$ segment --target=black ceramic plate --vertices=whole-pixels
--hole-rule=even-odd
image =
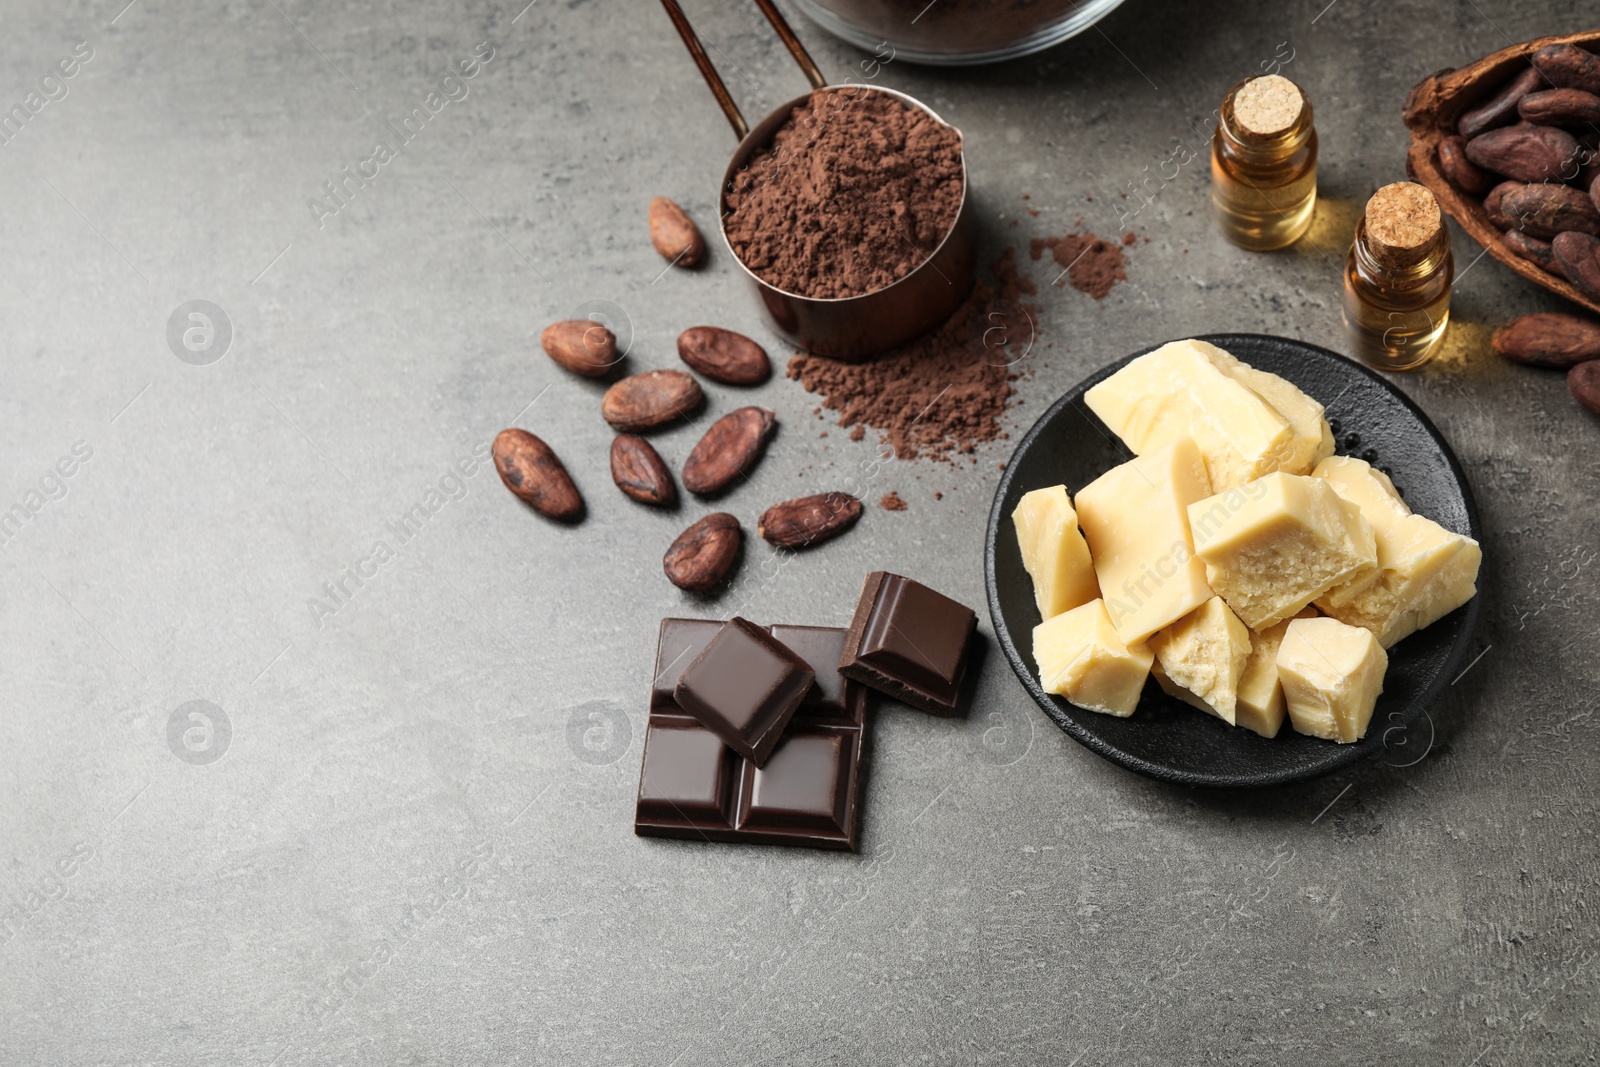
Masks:
[[[1010,516],[1022,494],[1035,488],[1064,483],[1072,493],[1131,456],[1081,400],[1085,391],[1152,347],[1107,366],[1070,390],[1040,418],[1019,444],[1001,480],[988,523],[985,558],[987,591],[994,630],[1014,671],[1043,711],[1068,734],[1100,755],[1141,774],[1185,784],[1225,787],[1258,787],[1314,778],[1389,748],[1392,762],[1409,762],[1431,740],[1426,728],[1412,729],[1457,671],[1472,639],[1479,598],[1392,647],[1383,690],[1365,738],[1353,744],[1339,744],[1294,733],[1287,724],[1274,740],[1229,725],[1166,695],[1150,680],[1134,716],[1124,719],[1082,710],[1040,688],[1032,652],[1032,629],[1040,622]],[[1253,366],[1288,379],[1325,406],[1341,454],[1361,457],[1388,473],[1412,510],[1482,542],[1470,487],[1448,445],[1423,412],[1382,377],[1331,351],[1298,341],[1261,335],[1211,335],[1203,338]]]

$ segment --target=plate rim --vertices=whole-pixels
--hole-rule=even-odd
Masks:
[[[1133,360],[1173,341],[1161,341],[1107,363],[1067,388],[1037,419],[1012,449],[994,494],[985,531],[984,579],[991,626],[1007,662],[1029,696],[1058,728],[1100,757],[1143,776],[1184,785],[1224,789],[1265,788],[1315,779],[1370,757],[1377,749],[1359,742],[1330,748],[1329,758],[1310,768],[1296,767],[1243,779],[1235,775],[1200,773],[1178,770],[1119,749],[1067,715],[1034,677],[1003,620],[996,576],[996,552],[1004,520],[1002,504],[1016,476],[1015,456],[1027,449],[1061,411],[1093,386]],[[1337,360],[1377,383],[1411,413],[1433,441],[1461,492],[1469,535],[1483,544],[1480,518],[1472,487],[1452,448],[1427,413],[1403,391],[1371,368],[1322,346],[1298,339],[1259,333],[1212,333],[1171,339],[1205,341],[1228,351],[1228,341],[1263,341],[1294,346],[1320,357]],[[1467,614],[1462,635],[1450,649],[1439,672],[1407,706],[1400,725],[1409,728],[1436,703],[1476,635],[1482,597],[1481,587],[1465,606]]]

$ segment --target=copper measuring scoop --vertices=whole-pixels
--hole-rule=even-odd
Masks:
[[[905,276],[872,292],[843,298],[813,298],[783,290],[759,277],[742,262],[729,241],[725,222],[730,215],[726,197],[736,173],[747,167],[752,154],[767,146],[794,109],[809,98],[810,92],[781,105],[750,129],[676,0],[661,0],[664,7],[740,142],[725,172],[719,203],[719,227],[726,247],[755,286],[773,328],[789,342],[808,352],[848,362],[860,362],[930,331],[944,321],[968,295],[975,277],[976,232],[963,150],[962,161],[962,201],[954,224],[929,257]],[[771,0],[755,0],[815,90],[827,87],[822,74]],[[962,135],[921,102],[899,91],[857,84],[855,90],[888,94]]]

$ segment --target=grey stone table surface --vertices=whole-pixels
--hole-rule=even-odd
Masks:
[[[758,541],[723,599],[692,602],[661,578],[663,547],[700,507],[650,514],[609,487],[597,388],[560,373],[535,346],[547,321],[599,311],[620,325],[638,367],[673,366],[678,331],[708,321],[748,332],[786,359],[723,249],[702,272],[666,271],[644,237],[647,199],[670,194],[708,224],[732,137],[658,8],[651,3],[11,0],[0,13],[0,105],[23,108],[0,145],[0,511],[0,823],[0,1063],[24,1064],[1374,1063],[1590,1063],[1600,1045],[1596,919],[1596,420],[1572,404],[1559,376],[1500,364],[1486,344],[1495,323],[1558,303],[1457,238],[1456,316],[1442,357],[1399,382],[1452,440],[1477,494],[1487,537],[1476,660],[1431,712],[1432,733],[1320,782],[1233,796],[1144,781],[1086,752],[1048,723],[992,653],[966,717],[940,721],[885,700],[876,710],[859,855],[641,840],[631,830],[654,635],[663,615],[717,615],[736,603],[761,619],[840,624],[866,570],[891,568],[981,605],[981,533],[1007,441],[980,448],[975,463],[881,462],[782,375],[748,395],[777,411],[783,431],[752,481],[724,503],[749,525],[765,504],[857,475],[910,503],[783,565]],[[1342,252],[1363,197],[1404,173],[1400,101],[1417,78],[1526,38],[1594,23],[1590,1],[1129,3],[1092,31],[1043,55],[990,68],[940,71],[891,62],[876,77],[923,99],[965,131],[987,257],[1076,227],[1138,234],[1124,282],[1102,301],[1048,284],[1055,271],[1021,257],[1042,291],[1012,438],[1070,385],[1108,360],[1159,340],[1215,331],[1276,332],[1338,347]],[[1322,200],[1311,238],[1281,255],[1247,255],[1214,235],[1204,160],[1180,167],[1228,85],[1276,60],[1317,105]],[[591,509],[577,529],[554,528],[513,501],[481,459],[493,434],[512,423],[545,435],[567,459]],[[695,0],[688,9],[752,116],[805,86],[753,6]],[[824,70],[840,77],[866,58],[790,11]],[[680,461],[696,430],[659,438]],[[747,401],[719,386],[712,414]]]

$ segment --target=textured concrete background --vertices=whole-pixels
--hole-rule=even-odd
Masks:
[[[676,333],[703,320],[749,332],[781,353],[723,251],[703,273],[663,272],[642,225],[649,197],[672,194],[708,225],[731,137],[660,11],[644,2],[310,4],[307,0],[12,0],[0,17],[0,105],[18,103],[84,42],[93,54],[0,152],[0,505],[38,511],[0,547],[0,1061],[10,1064],[929,1063],[1397,1062],[1480,1065],[1592,1062],[1597,1048],[1595,623],[1596,422],[1570,402],[1559,376],[1501,365],[1485,345],[1494,323],[1556,303],[1459,239],[1456,317],[1444,357],[1400,382],[1452,439],[1475,487],[1487,530],[1481,656],[1432,712],[1435,737],[1400,738],[1389,759],[1303,786],[1248,796],[1190,792],[1139,779],[1084,751],[1047,723],[992,654],[967,719],[942,722],[885,701],[875,712],[861,855],[636,840],[631,821],[656,621],[743,605],[757,619],[842,622],[865,570],[891,567],[979,605],[981,532],[1004,441],[968,465],[888,462],[868,479],[911,502],[902,514],[873,509],[849,537],[779,568],[759,541],[720,602],[691,603],[659,575],[663,547],[700,509],[651,514],[609,487],[597,387],[561,374],[535,348],[544,323],[602,307],[630,330],[636,367],[673,366]],[[1277,56],[1315,100],[1323,153],[1318,221],[1310,241],[1277,256],[1236,252],[1213,235],[1203,162],[1185,169],[1136,214],[1128,280],[1103,301],[1046,289],[1014,431],[1101,362],[1159,340],[1222,329],[1281,333],[1339,347],[1338,272],[1357,205],[1402,170],[1401,99],[1417,78],[1522,39],[1593,23],[1590,1],[1129,3],[1094,31],[1045,55],[989,69],[940,72],[891,63],[879,79],[922,98],[965,131],[991,259],[1007,245],[1085,225],[1114,235],[1116,192],[1153,174],[1232,83]],[[857,474],[876,452],[811,416],[814,399],[781,377],[756,392],[784,427],[753,481],[725,503],[749,523],[765,504]],[[588,496],[589,519],[557,530],[513,502],[485,466],[455,466],[513,420],[551,440]],[[752,6],[688,4],[752,117],[804,87]],[[485,41],[493,58],[349,204],[319,220],[307,206]],[[168,343],[169,318],[194,299],[220,307],[232,336],[197,334]],[[839,78],[864,57],[795,17],[824,70]],[[344,604],[309,607],[350,566],[370,575]],[[690,429],[659,438],[675,464],[695,439]],[[434,505],[414,536],[393,527],[416,504]],[[712,414],[750,396],[715,387]]]

